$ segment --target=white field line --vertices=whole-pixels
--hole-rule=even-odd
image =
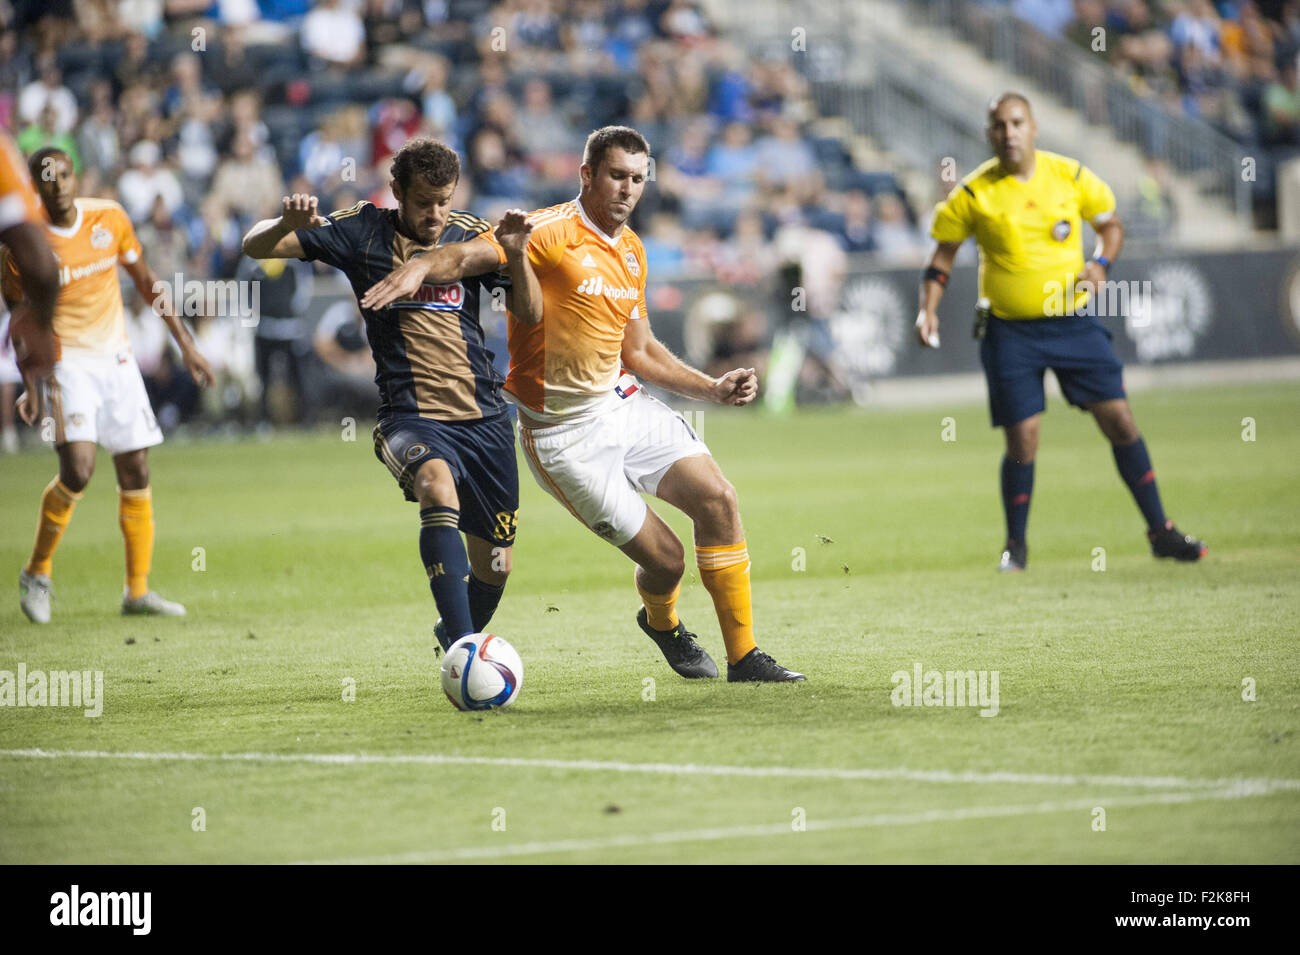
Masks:
[[[790,822],[772,824],[726,827],[590,838],[479,846],[302,862],[307,865],[379,864],[417,864],[465,862],[548,854],[619,849],[744,838],[797,835]],[[1253,786],[1232,786],[1224,789],[1158,793],[1130,796],[1109,796],[1021,805],[981,806],[907,813],[891,813],[823,820],[813,819],[806,820],[806,832],[838,831],[942,822],[951,822],[1057,813],[1070,811],[1089,812],[1098,806],[1108,810],[1119,807],[1178,804],[1209,800],[1225,800],[1264,795],[1283,787]]]
[[[716,765],[546,759],[438,754],[365,754],[219,753],[99,751],[74,751],[34,749],[0,749],[0,757],[52,759],[107,759],[153,762],[257,762],[338,765],[440,765],[660,775],[889,781],[893,780],[950,784],[989,784],[1071,786],[1104,786],[1183,790],[1252,787],[1270,791],[1291,790],[1300,791],[1300,779],[1244,778],[1203,778],[1074,774],[1041,774],[1004,771],[978,771],[920,770],[903,767],[873,768],[838,768]]]

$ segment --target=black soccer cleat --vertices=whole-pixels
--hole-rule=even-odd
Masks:
[[[1176,528],[1171,520],[1167,520],[1164,528],[1159,531],[1147,531],[1153,555],[1159,558],[1171,558],[1184,562],[1194,562],[1208,555],[1208,548],[1204,542],[1183,534]]]
[[[755,647],[734,665],[729,663],[727,676],[728,682],[793,682],[806,680],[805,675],[782,667],[770,656]]]
[[[436,623],[434,629],[434,637],[444,653],[448,650],[454,641],[449,639],[443,620],[439,618]]]
[[[647,611],[643,606],[636,616],[638,625],[658,646],[671,668],[681,676],[690,679],[718,677],[718,670],[712,658],[694,640],[695,635],[688,631],[680,621],[672,630],[666,631],[657,630],[648,624]]]
[[[1008,540],[1002,553],[998,567],[998,572],[1016,573],[1024,571],[1027,564],[1027,545],[1023,542]]]

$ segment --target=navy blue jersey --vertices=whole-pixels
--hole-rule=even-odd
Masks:
[[[503,380],[493,366],[493,354],[486,349],[479,313],[481,290],[510,289],[510,279],[503,270],[446,284],[427,283],[410,299],[397,301],[381,309],[361,310],[377,370],[376,381],[380,394],[379,415],[414,414],[442,421],[470,421],[499,414],[507,409],[500,392]],[[398,213],[363,201],[326,217],[330,224],[296,231],[306,259],[320,261],[343,271],[359,301],[367,290],[410,259],[432,248],[398,232]],[[438,244],[469,240],[489,230],[489,223],[468,213],[452,210]]]

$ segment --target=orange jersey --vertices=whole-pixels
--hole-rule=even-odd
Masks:
[[[0,134],[0,232],[20,223],[47,224],[48,220],[32,182],[25,163],[16,147],[7,135]]]
[[[132,264],[140,258],[142,249],[127,215],[119,204],[111,200],[77,198],[77,217],[72,226],[65,229],[46,224],[47,237],[59,266],[60,290],[54,313],[53,329],[64,351],[115,352],[129,347],[117,269],[118,264]],[[6,299],[15,300],[21,297],[21,286],[18,272],[10,256],[6,261],[2,280]]]
[[[530,214],[533,228],[526,251],[543,293],[543,318],[536,326],[510,319],[508,342],[512,366],[504,388],[533,419],[548,423],[570,420],[597,411],[612,397],[621,372],[621,351],[626,323],[646,318],[646,256],[642,242],[627,226],[615,241],[590,220],[577,199]]]

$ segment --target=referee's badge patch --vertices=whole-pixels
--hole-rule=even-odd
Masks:
[[[1056,241],[1063,242],[1067,240],[1071,234],[1072,230],[1072,223],[1067,219],[1061,219],[1054,223],[1051,230],[1051,234]]]

